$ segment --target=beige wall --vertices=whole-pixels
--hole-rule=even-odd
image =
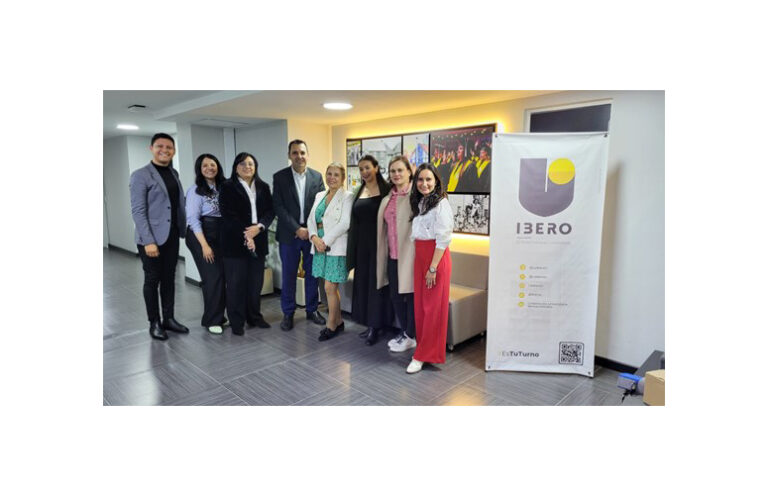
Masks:
[[[301,139],[307,143],[309,150],[309,156],[308,165],[312,168],[320,172],[324,176],[327,165],[333,161],[331,158],[331,127],[328,125],[311,123],[289,119],[287,122],[288,142],[297,139]],[[287,149],[286,152],[286,164],[290,163],[287,157]],[[343,159],[341,163],[345,163]]]

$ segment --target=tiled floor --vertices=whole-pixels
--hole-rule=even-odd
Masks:
[[[163,342],[150,339],[141,290],[143,276],[139,258],[123,252],[105,249],[103,253],[104,278],[103,405],[569,405],[643,405],[638,397],[629,397],[621,404],[621,392],[616,387],[617,371],[597,368],[595,378],[567,375],[484,371],[485,339],[477,338],[458,346],[443,365],[427,366],[419,374],[407,375],[405,369],[413,352],[389,353],[385,337],[372,347],[365,346],[356,334],[363,329],[345,316],[346,333],[332,340],[319,343],[317,336],[321,327],[306,322],[301,308],[296,312],[295,327],[290,333],[279,330],[281,315],[279,297],[273,295],[263,298],[262,312],[272,329],[246,329],[246,336],[234,336],[227,328],[223,335],[210,335],[200,324],[202,297],[200,289],[184,281],[183,261],[178,264],[176,286],[176,318],[191,329],[188,335],[169,334],[169,340]]]

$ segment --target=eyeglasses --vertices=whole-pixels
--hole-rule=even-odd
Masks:
[[[237,164],[239,165],[237,166],[248,167],[254,167],[255,169],[255,165],[251,163],[245,162],[241,162]]]

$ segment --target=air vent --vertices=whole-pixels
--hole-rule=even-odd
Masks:
[[[213,127],[220,127],[224,128],[229,127],[236,128],[250,125],[248,123],[224,120],[218,119],[207,118],[193,122],[193,124],[197,125]]]
[[[135,113],[142,112],[146,110],[146,106],[145,105],[133,104],[135,105],[131,105],[128,107],[128,111],[131,112]]]

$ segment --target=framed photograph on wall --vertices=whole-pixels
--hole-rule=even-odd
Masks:
[[[454,224],[454,232],[459,233],[465,233],[489,235],[490,215],[490,195],[482,194],[449,194],[448,199],[453,212]]]
[[[398,135],[399,136],[382,137],[366,139],[362,139],[362,156],[369,155],[373,156],[378,161],[381,172],[386,181],[388,178],[388,164],[391,159],[398,155],[402,154],[402,136]]]
[[[353,191],[357,187],[361,185],[361,178],[359,168],[356,166],[348,166],[347,169],[347,191]]]
[[[496,127],[495,123],[481,126],[437,131],[430,132],[430,160],[436,167],[439,175],[448,193],[456,193],[467,194],[471,193],[490,194],[490,190],[492,155],[492,137]]]
[[[362,144],[360,140],[349,140],[346,142],[347,146],[347,161],[346,166],[352,166],[357,165],[359,160],[362,155]]]
[[[409,161],[414,169],[421,164],[429,161],[429,133],[423,133],[419,134],[403,135],[403,154]]]

